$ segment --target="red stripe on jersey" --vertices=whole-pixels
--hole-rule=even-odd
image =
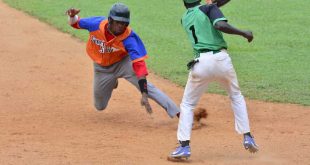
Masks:
[[[138,58],[132,61],[134,63],[135,62],[142,61],[148,58],[148,55],[146,55],[140,58]]]

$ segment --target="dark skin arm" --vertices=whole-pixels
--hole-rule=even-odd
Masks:
[[[214,28],[225,33],[229,34],[233,34],[237,35],[242,36],[248,40],[248,42],[251,42],[252,41],[254,37],[251,31],[245,30],[241,30],[234,27],[229,24],[225,21],[218,21],[214,26]]]
[[[215,4],[219,7],[223,6],[229,2],[231,0],[212,0],[212,3],[217,3]]]
[[[223,6],[231,0],[206,0],[206,4],[210,4],[209,5],[213,3],[217,3],[215,4],[219,7]]]

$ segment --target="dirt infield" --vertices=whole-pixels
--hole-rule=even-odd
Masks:
[[[109,107],[104,112],[98,112],[93,108],[92,91],[92,81],[93,77],[91,60],[86,56],[84,43],[16,10],[8,7],[0,1],[0,92],[0,165],[11,165],[74,164],[88,165],[115,164],[152,164],[156,165],[169,164],[178,164],[166,161],[166,156],[176,145],[176,139],[177,119],[170,119],[163,110],[155,103],[151,102],[154,110],[153,117],[149,116],[139,104],[140,93],[125,81],[121,80],[119,87],[113,94]],[[310,160],[310,108],[296,105],[267,103],[258,101],[247,100],[248,105],[252,131],[262,151],[256,154],[250,154],[242,148],[242,137],[234,131],[233,119],[228,98],[224,96],[209,94],[205,94],[201,100],[199,105],[206,107],[209,113],[209,118],[203,122],[207,125],[201,129],[193,131],[192,142],[192,156],[190,161],[184,164],[233,164],[237,165],[244,164],[258,165],[309,164]],[[156,76],[152,73],[148,79],[179,103],[183,92],[182,88]]]

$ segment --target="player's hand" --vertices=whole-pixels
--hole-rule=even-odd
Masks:
[[[80,9],[71,8],[67,10],[66,13],[68,16],[73,17],[79,13],[80,11]]]
[[[141,101],[141,105],[145,107],[146,111],[150,114],[152,114],[152,109],[150,105],[148,100],[148,96],[146,92],[145,94],[143,91]]]
[[[213,3],[212,0],[205,0],[206,4],[210,4],[209,5]]]
[[[244,31],[243,37],[244,37],[249,41],[247,42],[251,42],[252,41],[254,37],[252,32],[250,31]]]
[[[211,3],[215,3],[218,7],[221,7],[225,5],[229,2],[231,1],[229,0],[207,0],[205,1],[211,1],[210,5]],[[209,4],[208,2],[206,3]]]

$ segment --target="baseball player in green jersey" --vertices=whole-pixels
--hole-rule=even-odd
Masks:
[[[178,141],[180,142],[180,146],[168,156],[169,160],[174,159],[186,158],[190,157],[191,153],[189,144],[190,140],[193,120],[193,111],[201,96],[207,88],[210,82],[217,82],[221,84],[227,92],[231,101],[231,104],[235,120],[235,128],[238,133],[244,135],[244,139],[243,144],[245,148],[251,152],[257,152],[258,148],[250,131],[249,121],[247,111],[245,100],[239,88],[237,76],[230,57],[227,51],[227,44],[223,37],[222,32],[241,36],[245,38],[250,42],[253,40],[253,36],[252,31],[240,30],[228,24],[226,19],[216,4],[201,5],[199,0],[183,0],[184,4],[187,9],[182,18],[181,23],[193,47],[195,59],[187,64],[190,71],[180,107],[181,111],[180,116],[177,134]]]

